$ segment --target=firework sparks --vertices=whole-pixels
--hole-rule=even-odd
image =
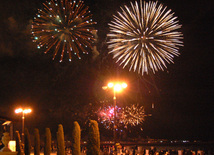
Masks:
[[[113,129],[114,119],[114,107],[112,106],[108,106],[106,107],[100,108],[97,113],[99,118],[97,119],[101,122],[99,123],[102,123],[106,129]],[[117,107],[116,107],[117,113],[117,119],[119,119],[118,114],[119,112],[120,114],[121,108]]]
[[[179,47],[184,45],[182,41],[183,37],[182,32],[176,31],[182,27],[178,22],[177,17],[174,17],[172,12],[162,5],[163,4],[158,5],[158,2],[144,2],[143,4],[141,0],[139,5],[136,1],[135,4],[131,3],[131,7],[126,7],[128,6],[121,7],[122,12],[118,12],[113,19],[109,24],[110,28],[110,32],[107,36],[109,37],[108,47],[111,51],[108,53],[113,53],[113,58],[117,58],[116,62],[125,67],[129,64],[130,67],[129,70],[137,71],[142,74],[147,73],[147,75],[150,70],[154,73],[159,70],[164,70],[164,68],[167,68],[166,63],[173,63],[174,56],[179,56]]]
[[[142,123],[143,123],[144,119],[145,115],[146,117],[145,112],[143,106],[139,106],[138,103],[136,106],[135,104],[130,107],[126,106],[128,107],[123,108],[123,116],[121,120],[121,122],[123,122],[125,126],[129,125],[134,126],[138,125]]]
[[[117,122],[118,127],[127,128],[128,125],[135,126],[136,126],[143,123],[144,121],[145,115],[146,117],[145,112],[143,106],[135,105],[127,106],[124,108],[117,107],[117,117],[116,117],[118,124]],[[98,115],[98,120],[99,120],[101,124],[103,124],[106,129],[113,129],[114,119],[114,107],[112,106],[108,106],[106,107],[100,108],[97,113]]]
[[[92,43],[95,41],[94,34],[96,32],[92,25],[97,23],[92,21],[92,16],[88,10],[88,7],[86,7],[81,0],[79,2],[67,0],[52,0],[49,2],[43,3],[44,9],[39,9],[37,14],[32,24],[32,28],[33,42],[37,42],[37,49],[45,48],[45,54],[49,51],[53,50],[53,60],[60,51],[61,55],[60,62],[62,62],[63,58],[65,52],[68,53],[69,61],[71,61],[73,54],[78,56],[79,59],[81,59],[79,52],[80,50],[84,54],[88,54],[88,52],[92,47]]]

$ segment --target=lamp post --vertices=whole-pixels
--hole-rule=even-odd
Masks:
[[[106,86],[102,88],[104,89],[111,88],[113,89],[113,94],[114,110],[114,128],[113,132],[114,136],[114,144],[116,144],[116,135],[117,123],[116,118],[117,114],[116,105],[116,93],[119,92],[120,92],[127,87],[127,84],[124,82],[120,83],[120,82],[115,83],[111,82]],[[116,149],[116,146],[115,147]]]
[[[22,141],[24,141],[24,126],[25,114],[31,113],[33,111],[30,109],[25,109],[19,108],[15,110],[15,113],[19,114],[17,113],[22,113]]]

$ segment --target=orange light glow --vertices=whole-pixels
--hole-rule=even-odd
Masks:
[[[23,112],[23,109],[21,108],[18,109],[17,110],[16,108],[15,113],[19,113]]]
[[[111,88],[115,85],[111,82],[109,84],[108,82],[108,87]]]
[[[114,89],[116,92],[120,92],[122,90],[122,86],[119,84],[115,84]]]
[[[19,108],[15,110],[15,113],[23,113],[28,114],[26,113],[31,113],[33,111],[30,109],[24,109],[24,110],[21,108]]]
[[[121,83],[120,82],[116,83],[111,82],[109,83],[108,83],[107,87],[109,88],[113,88],[115,92],[121,92],[123,88],[124,89],[127,88],[127,84],[125,82]],[[106,88],[106,87],[105,86],[105,88]]]
[[[33,111],[31,109],[26,109],[23,111],[25,114],[30,113]]]
[[[127,84],[126,83],[122,83],[122,88],[127,88]]]

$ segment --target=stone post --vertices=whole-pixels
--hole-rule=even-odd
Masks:
[[[13,152],[8,148],[8,144],[10,140],[10,137],[8,132],[4,132],[6,133],[3,133],[2,141],[4,145],[4,146],[0,151],[1,152]]]

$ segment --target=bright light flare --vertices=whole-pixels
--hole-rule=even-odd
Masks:
[[[122,83],[122,88],[127,88],[127,84],[126,83]]]
[[[15,113],[19,113],[23,112],[23,109],[21,108],[18,109],[17,110],[16,108]]]
[[[109,84],[108,82],[108,87],[111,88],[115,85],[114,84],[110,82]]]
[[[30,113],[33,111],[31,109],[26,109],[23,111],[25,114]]]
[[[26,113],[31,113],[33,111],[30,109],[25,109],[19,108],[15,110],[15,113],[23,113],[28,114]]]
[[[125,82],[121,83],[115,83],[111,82],[109,83],[108,83],[107,87],[109,88],[113,88],[114,90],[114,91],[118,92],[123,91],[121,90],[127,88],[127,84]]]
[[[120,92],[122,89],[122,85],[120,84],[115,84],[114,89],[116,92]]]

